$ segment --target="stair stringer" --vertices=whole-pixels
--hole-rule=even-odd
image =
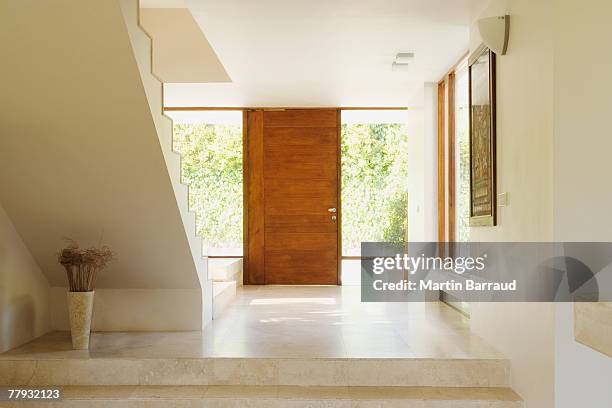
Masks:
[[[160,144],[175,196],[198,275],[202,292],[202,329],[213,319],[213,293],[212,280],[208,275],[208,258],[204,255],[202,238],[197,234],[196,221],[196,214],[189,209],[189,186],[181,182],[181,155],[173,149],[173,123],[171,118],[163,113],[163,83],[155,74],[152,69],[153,44],[150,36],[140,24],[140,13],[139,0],[119,0],[135,59],[137,63],[150,110],[157,132]]]

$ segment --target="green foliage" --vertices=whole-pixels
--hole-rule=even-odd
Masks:
[[[344,124],[342,128],[342,237],[344,253],[358,253],[362,241],[380,241],[401,242],[405,240],[407,221],[407,137],[405,127],[399,124]],[[182,181],[189,186],[189,208],[197,213],[197,231],[204,239],[206,248],[242,248],[243,223],[242,128],[237,125],[186,124],[174,124],[174,148],[182,155]]]
[[[383,241],[394,242],[405,242],[407,223],[407,136],[405,127],[400,124],[343,124],[341,149],[342,159],[342,242],[344,254],[358,254],[361,241],[379,242]]]
[[[457,209],[457,240],[463,242],[469,241],[470,195],[470,173],[469,140],[467,137],[461,137],[459,141],[459,170],[457,180],[458,178]]]
[[[182,155],[182,181],[189,186],[189,208],[197,213],[197,233],[203,237],[205,248],[242,248],[243,221],[242,128],[238,125],[186,124],[174,124],[174,148]]]

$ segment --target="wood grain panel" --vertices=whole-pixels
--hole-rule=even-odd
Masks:
[[[307,233],[330,232],[336,232],[337,229],[335,223],[330,223],[330,216],[313,214],[314,215],[290,214],[276,215],[267,213],[265,216],[266,232],[303,232]]]
[[[260,183],[262,196],[257,197],[256,211],[249,211],[250,222],[263,226],[264,233],[257,238],[264,246],[256,245],[256,250],[262,254],[255,258],[257,264],[254,275],[249,271],[249,278],[260,284],[259,266],[263,259],[263,279],[265,284],[338,284],[339,245],[338,240],[338,213],[328,212],[329,207],[339,208],[339,197],[339,112],[335,109],[268,111],[250,112],[250,129],[254,129],[255,135],[248,134],[255,141],[249,146],[251,158],[259,163],[259,167],[249,167],[249,172],[260,171],[261,175],[255,178],[255,184]],[[256,223],[252,217],[259,217]]]
[[[455,73],[451,72],[448,76],[447,83],[448,92],[447,113],[448,120],[447,125],[448,172],[447,200],[448,204],[448,235],[447,240],[451,242],[456,240],[455,231],[455,145]]]
[[[337,123],[337,117],[338,113],[337,109],[288,109],[290,110],[270,111],[265,111],[264,120],[264,127],[335,127]]]
[[[304,250],[325,252],[329,250],[336,251],[337,238],[333,232],[309,233],[283,232],[276,232],[266,231],[265,237],[266,241],[266,251],[282,251],[291,252]]]
[[[266,272],[266,283],[274,284],[309,285],[314,283],[324,285],[337,285],[337,280],[335,266],[337,255],[330,251],[322,253],[319,251],[295,251],[289,253],[285,251],[267,251],[266,254],[268,261]],[[296,271],[291,274],[287,274],[288,270]]]
[[[276,200],[266,199],[265,210],[267,215],[280,215],[284,214],[291,215],[297,215],[301,214],[306,215],[318,214],[323,215],[328,215],[328,209],[336,206],[335,201],[331,195],[325,200],[317,197],[305,198],[285,198],[281,200]]]
[[[265,209],[266,215],[270,214],[274,215],[289,214],[327,214],[328,209],[336,206],[337,199],[336,184],[331,180],[318,180],[314,179],[310,180],[306,184],[303,180],[266,178],[266,196]]]
[[[438,84],[437,117],[437,127],[438,159],[438,231],[438,242],[445,242],[445,233],[446,229],[445,222],[445,136],[445,84],[443,80]],[[443,252],[438,255],[442,256]]]
[[[323,197],[327,197],[337,189],[337,184],[335,180],[323,179],[314,179],[306,183],[290,178],[268,178],[266,181],[266,190],[267,194],[283,194],[287,197],[294,198]]]
[[[336,230],[328,233],[295,233],[283,232],[279,233],[267,232],[266,238],[270,244],[266,246],[266,283],[271,284],[337,284],[337,237]]]
[[[342,209],[341,195],[342,175],[342,167],[341,163],[342,159],[341,154],[342,139],[341,137],[342,131],[341,114],[341,110],[338,110],[336,121],[337,137],[337,177],[336,181],[337,183],[336,187],[337,193],[337,229],[337,257],[336,261],[337,267],[337,285],[341,285],[342,269],[342,214],[341,207]]]
[[[288,146],[276,145],[269,146],[265,145],[265,152],[264,177],[269,178],[315,179],[335,179],[337,174],[337,165],[336,161],[337,147],[333,146],[319,146],[315,149],[307,146],[286,145]]]
[[[248,162],[247,167],[248,171],[245,177],[247,184],[247,206],[248,210],[247,237],[247,259],[244,281],[248,284],[265,284],[265,250],[264,179],[263,175],[264,153],[263,111],[254,111],[247,114],[247,150],[246,157]]]
[[[305,145],[317,147],[320,146],[335,146],[337,142],[337,127],[272,127],[266,129],[266,145],[270,146],[273,145]]]

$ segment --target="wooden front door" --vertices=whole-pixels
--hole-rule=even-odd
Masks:
[[[257,110],[248,112],[246,145],[247,155],[246,181],[247,227],[245,250],[245,284],[338,284],[339,238],[339,109],[289,109],[285,110]]]

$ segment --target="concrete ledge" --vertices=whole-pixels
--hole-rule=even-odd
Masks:
[[[385,387],[302,387],[270,386],[178,386],[162,387],[140,386],[132,387],[128,386],[94,387],[65,387],[64,392],[64,401],[44,404],[51,407],[81,407],[85,408],[100,407],[183,407],[187,408],[200,407],[263,407],[267,408],[306,407],[348,408],[353,407],[389,407],[420,408],[426,407],[449,408],[459,407],[464,408],[520,408],[524,404],[518,395],[508,388],[463,388]],[[23,402],[13,405],[18,408],[24,408]]]
[[[612,358],[612,303],[606,302],[580,302],[574,304],[574,330],[575,340]]]
[[[213,292],[214,296],[213,303],[213,318],[215,319],[221,316],[221,315],[231,304],[234,300],[236,296],[236,290],[237,286],[236,281],[230,281],[228,282],[213,282]]]
[[[89,358],[83,355],[75,358],[61,358],[59,352],[57,358],[40,358],[24,355],[7,355],[0,359],[0,385],[42,386],[147,385],[163,386],[178,385],[242,385],[265,386],[279,385],[292,386],[335,386],[454,387],[509,387],[509,362],[502,359],[429,359],[406,358],[402,359],[382,358],[357,359],[349,358],[320,358],[316,359],[294,358],[224,358],[218,357],[196,358]]]

